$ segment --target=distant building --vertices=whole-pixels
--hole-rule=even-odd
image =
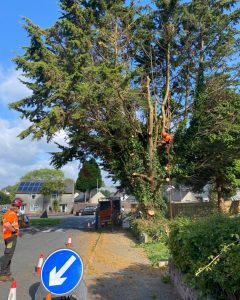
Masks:
[[[171,199],[171,202],[182,203],[196,203],[201,202],[198,197],[196,197],[192,191],[191,192],[189,188],[185,188],[177,189],[173,186],[169,187],[170,186],[165,187],[164,195],[168,200]]]
[[[239,187],[236,191],[236,194],[230,199],[233,201],[240,201],[240,190]]]
[[[85,202],[95,204],[99,203],[98,202],[101,198],[105,198],[104,194],[101,193],[101,192],[94,189],[89,193],[82,193],[84,192],[77,193],[75,194],[74,201],[75,203],[80,202]]]
[[[19,197],[23,200],[23,204],[21,208],[20,212],[30,214],[40,213],[45,210],[48,212],[54,212],[54,203],[57,202],[59,211],[64,213],[68,213],[72,212],[74,200],[74,181],[70,179],[65,179],[65,187],[63,192],[55,191],[50,195],[43,195],[41,192],[41,188],[43,187],[44,181],[40,180],[22,181],[16,191],[15,197]]]

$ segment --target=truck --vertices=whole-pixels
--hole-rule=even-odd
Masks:
[[[119,226],[121,223],[121,198],[119,197],[110,197],[106,198],[103,198],[98,201],[98,206],[96,214],[97,214],[97,223],[96,221],[97,226],[103,227],[109,225],[115,226]]]

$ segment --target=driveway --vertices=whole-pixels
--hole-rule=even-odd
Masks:
[[[96,232],[91,228],[94,218],[90,216],[82,217],[72,216],[67,218],[60,225],[53,228],[35,228],[22,231],[22,235],[18,241],[16,252],[13,258],[12,267],[12,272],[17,283],[17,300],[34,300],[34,296],[40,283],[40,278],[35,272],[35,267],[38,262],[39,256],[42,252],[45,258],[57,249],[64,248],[69,237],[72,237],[72,249],[78,252],[83,260],[85,269],[84,276],[84,280],[88,289],[88,300],[130,300],[134,299],[139,300],[157,299],[162,300],[180,300],[180,298],[175,292],[171,285],[163,284],[161,281],[162,270],[152,268],[142,249],[136,246],[136,241],[132,238],[131,234],[125,231],[107,232]],[[10,288],[10,283],[6,283],[0,282],[0,300],[6,300],[8,296]],[[0,242],[0,252],[2,255],[4,247],[3,242]],[[53,297],[54,300],[61,298]]]

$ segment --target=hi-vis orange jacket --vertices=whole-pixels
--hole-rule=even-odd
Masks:
[[[10,224],[11,226],[15,228],[16,232],[15,234],[18,236],[19,232],[18,216],[17,215],[13,210],[9,209],[3,216],[3,238],[4,240],[12,236],[12,231],[9,227]]]
[[[168,143],[173,141],[173,136],[171,134],[164,132],[162,133],[162,137],[165,143]]]

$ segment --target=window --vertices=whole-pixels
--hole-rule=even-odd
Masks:
[[[51,196],[52,200],[57,200],[58,198],[58,194],[59,193],[55,192],[54,193],[53,192]]]
[[[35,204],[32,204],[30,207],[30,211],[38,211],[39,210],[39,206]]]
[[[33,201],[36,197],[36,194],[31,194],[31,198]]]

